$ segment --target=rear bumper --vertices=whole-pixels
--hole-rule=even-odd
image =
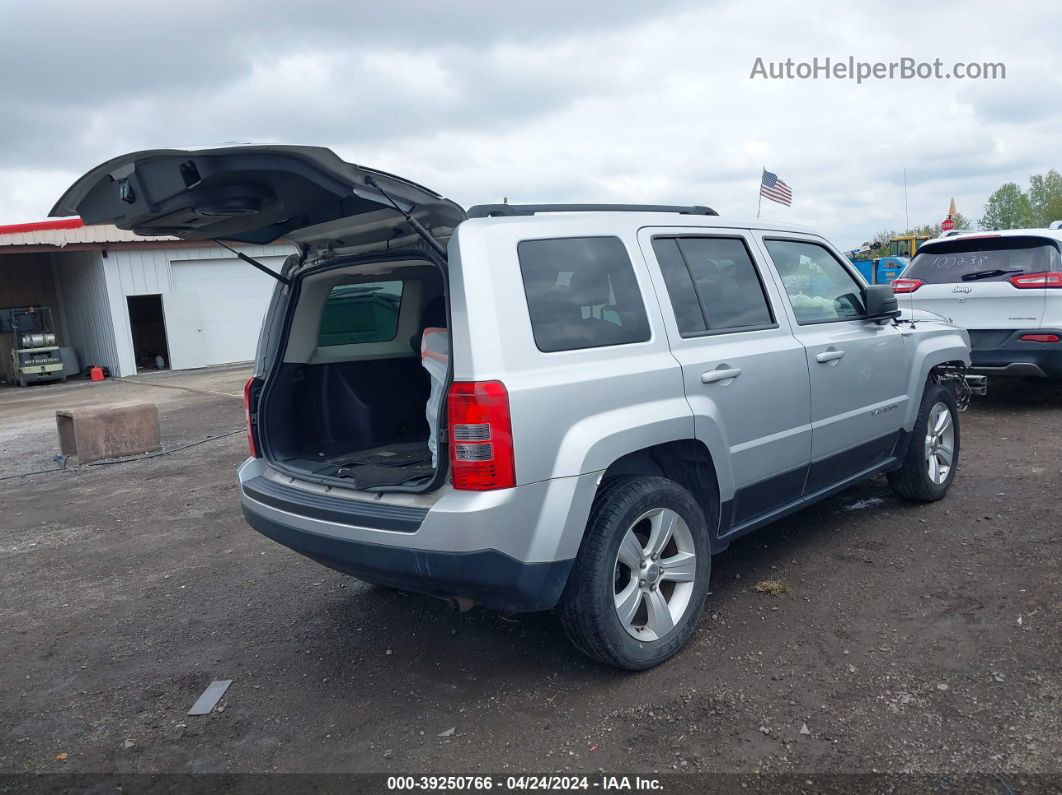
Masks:
[[[549,480],[494,492],[461,492],[444,489],[434,495],[409,496],[381,499],[342,490],[300,486],[273,471],[262,459],[249,459],[239,471],[241,504],[248,523],[264,535],[326,566],[372,582],[441,597],[466,596],[488,607],[511,611],[547,610],[558,602],[579,545],[596,488],[597,474]]]
[[[314,533],[267,518],[244,506],[244,515],[251,526],[267,537],[325,566],[369,582],[439,597],[467,597],[487,607],[513,612],[547,610],[556,605],[566,582],[572,560],[544,563],[523,563],[493,549],[473,552],[444,552],[358,542]]]
[[[971,338],[974,345],[984,345],[971,350],[971,372],[991,376],[1024,376],[1062,378],[1062,343],[1048,343],[1021,341],[1021,336],[1029,334],[1054,334],[1062,337],[1062,329],[1022,329],[1004,333],[998,332],[984,333],[971,330]]]

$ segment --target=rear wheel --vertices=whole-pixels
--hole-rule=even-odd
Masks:
[[[889,484],[898,495],[910,500],[926,502],[938,500],[945,496],[956,474],[960,447],[959,414],[954,394],[944,386],[931,382],[926,386],[910,441],[901,468],[888,474]]]
[[[625,477],[605,482],[595,500],[584,540],[558,607],[561,622],[569,638],[584,653],[610,665],[631,670],[648,669],[663,662],[683,647],[695,629],[707,591],[711,565],[707,523],[700,507],[687,491],[669,479],[657,477]]]

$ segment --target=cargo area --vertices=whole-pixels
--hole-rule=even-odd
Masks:
[[[439,433],[436,422],[449,364],[442,272],[421,260],[332,267],[302,276],[295,305],[289,309],[287,333],[279,363],[268,376],[258,414],[264,454],[275,465],[294,476],[335,479],[355,489],[422,489],[433,482],[438,464],[431,439]]]

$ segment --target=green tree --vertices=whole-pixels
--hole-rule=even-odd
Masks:
[[[941,231],[939,223],[938,224],[917,226],[904,234],[910,236],[931,237],[935,237],[939,235]]]
[[[1015,183],[1011,182],[1000,186],[989,198],[985,206],[985,213],[979,224],[985,229],[1010,229],[1034,226],[1033,211],[1029,196]]]
[[[1043,174],[1035,174],[1030,177],[1028,195],[1032,213],[1033,226],[1046,226],[1052,221],[1062,219],[1059,211],[1062,207],[1062,174],[1053,169]]]
[[[972,230],[973,226],[972,222],[962,214],[957,212],[953,217],[954,227],[955,230]]]
[[[889,240],[896,235],[896,231],[890,228],[886,228],[879,231],[872,240],[867,243],[872,249],[867,255],[871,258],[876,258],[888,255]]]
[[[1050,223],[1051,221],[1062,220],[1062,196],[1055,196],[1048,203],[1045,215],[1045,225]]]

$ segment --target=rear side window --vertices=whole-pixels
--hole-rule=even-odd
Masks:
[[[525,241],[518,243],[518,257],[536,346],[544,353],[616,345],[645,341],[650,338],[650,329],[642,298],[626,248],[618,237],[591,237],[587,238],[565,238]]]
[[[684,337],[704,332],[761,328],[774,322],[758,273],[743,241],[739,238],[686,237],[682,238],[654,238],[653,246],[665,280],[680,332]]]
[[[807,324],[858,318],[866,314],[862,297],[863,287],[831,252],[821,245],[800,241],[766,239],[765,245],[781,277],[798,323]]]
[[[920,248],[904,274],[904,278],[914,278],[930,284],[977,281],[1000,281],[1022,273],[1036,273],[1062,270],[1058,248],[1043,237],[1002,237],[959,240],[930,244]]]
[[[323,306],[318,343],[321,347],[391,341],[396,336],[403,289],[403,281],[385,281],[334,286],[330,291]]]

